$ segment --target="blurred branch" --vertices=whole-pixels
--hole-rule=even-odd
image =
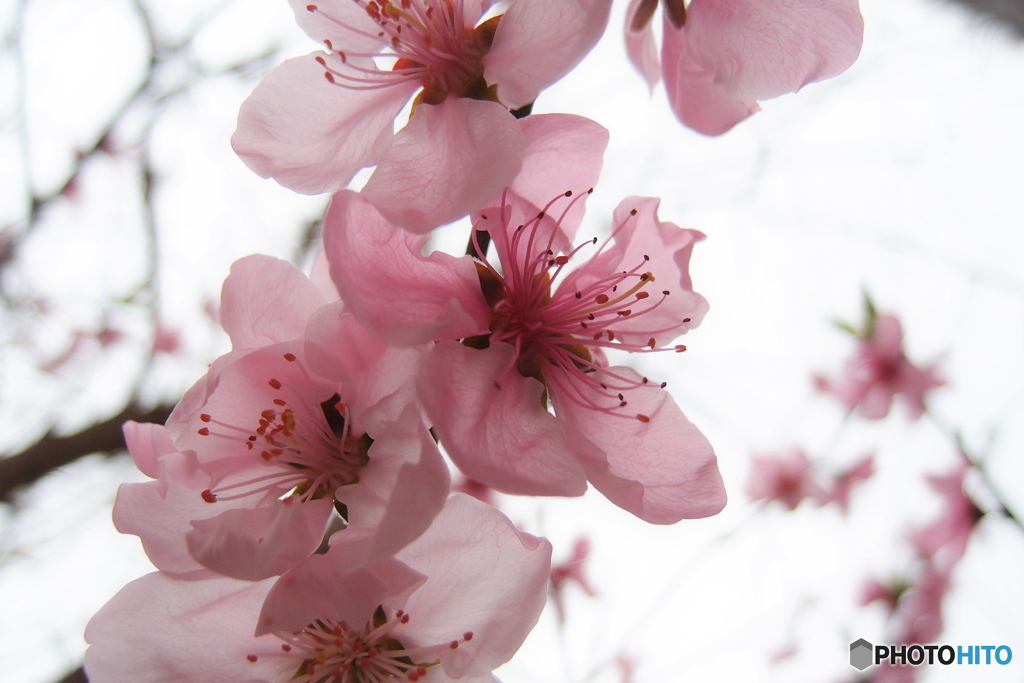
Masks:
[[[1024,0],[955,0],[960,4],[969,7],[977,12],[1010,28],[1016,33],[1019,38],[1024,38]]]
[[[79,667],[79,668],[71,672],[56,683],[88,683],[88,680],[84,672],[84,667]]]
[[[141,422],[164,423],[173,409],[173,405],[159,405],[150,409],[144,409],[135,404],[130,404],[120,413],[74,434],[62,436],[49,432],[36,443],[20,453],[0,459],[0,502],[10,502],[13,495],[19,488],[33,483],[52,470],[70,463],[81,457],[94,453],[112,454],[126,449],[121,425],[130,420]]]

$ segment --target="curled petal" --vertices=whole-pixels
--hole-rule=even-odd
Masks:
[[[426,426],[422,422],[418,409],[410,406],[394,422],[382,426],[368,452],[369,462],[360,471],[359,481],[339,488],[334,497],[348,508],[348,527],[332,536],[331,548],[345,554],[349,567],[378,562],[392,555],[424,532],[444,506],[450,487],[449,470]]]
[[[682,123],[693,130],[706,135],[719,135],[725,133],[738,123],[760,109],[756,102],[734,99],[722,85],[716,82],[713,70],[705,66],[695,57],[688,43],[688,35],[683,29],[675,29],[665,18],[662,51],[662,61],[666,92],[673,111]]]
[[[256,581],[283,573],[313,553],[321,543],[327,520],[331,513],[333,500],[326,498],[302,502],[293,497],[249,509],[228,510],[213,518],[192,521],[192,530],[185,536],[188,547],[193,556],[205,566],[223,575],[244,580]]]
[[[160,467],[159,461],[162,456],[178,451],[163,425],[127,421],[122,428],[126,445],[139,470],[148,476],[155,479],[159,476]]]
[[[629,60],[645,79],[652,90],[660,79],[661,73],[660,62],[651,19],[651,15],[658,4],[657,0],[630,0],[626,15],[625,32],[625,43]]]
[[[724,87],[729,96],[738,100],[768,99],[799,90],[804,85],[836,76],[850,67],[859,54],[863,37],[863,22],[857,0],[695,0],[688,7],[685,31],[691,48],[699,61],[714,73],[714,82]]]

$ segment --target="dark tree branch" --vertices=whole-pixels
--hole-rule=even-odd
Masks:
[[[1019,38],[1024,38],[1024,0],[955,0],[960,4],[966,6],[987,17],[1012,29]]]
[[[55,468],[66,465],[81,457],[94,453],[112,454],[126,449],[121,426],[127,421],[164,423],[171,412],[174,405],[162,405],[149,409],[144,409],[132,403],[120,413],[74,434],[62,436],[49,432],[36,443],[20,453],[0,459],[0,502],[10,502],[17,489],[33,483]]]
[[[88,680],[85,674],[83,666],[71,672],[61,679],[56,683],[88,683]]]

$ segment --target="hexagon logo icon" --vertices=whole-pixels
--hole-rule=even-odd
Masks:
[[[872,665],[873,653],[873,645],[865,639],[861,638],[850,644],[850,664],[861,672]]]

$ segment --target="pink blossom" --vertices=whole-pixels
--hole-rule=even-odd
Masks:
[[[790,510],[795,510],[804,499],[821,500],[826,496],[826,492],[815,476],[809,459],[805,452],[799,449],[792,449],[778,456],[756,456],[751,460],[752,470],[749,478],[747,492],[752,500],[779,501]]]
[[[943,509],[938,519],[913,533],[911,539],[915,547],[923,557],[943,562],[948,565],[955,564],[963,555],[972,532],[984,514],[964,490],[964,479],[971,466],[964,458],[948,474],[940,476],[928,476],[928,481],[932,488],[943,497]],[[943,552],[941,559],[936,556]]]
[[[279,578],[250,583],[201,572],[184,581],[164,573],[150,574],[128,585],[94,616],[87,628],[86,670],[92,683],[145,683],[210,680],[232,683],[272,683],[358,680],[367,683],[395,679],[481,683],[492,681],[491,670],[511,658],[536,622],[544,604],[551,549],[548,542],[518,531],[501,513],[470,498],[456,494],[424,533],[395,557],[354,568],[335,550],[315,556]],[[360,677],[344,676],[349,670],[359,671]]]
[[[854,488],[866,481],[874,474],[874,458],[873,453],[862,457],[846,469],[831,477],[823,496],[819,500],[819,504],[823,506],[830,503],[835,503],[844,514],[848,512],[850,496]]]
[[[684,4],[683,0],[664,0],[663,37],[660,61],[651,24],[658,0],[631,0],[627,13],[625,32],[628,57],[652,87],[663,75],[670,104],[681,123],[705,135],[720,135],[759,109],[757,100],[769,99],[798,90],[804,85],[834,77],[851,66],[859,54],[864,29],[857,0],[694,0]]]
[[[532,103],[542,89],[554,83],[578,63],[604,32],[611,0],[511,0],[505,13],[483,20],[493,2],[485,0],[405,0],[401,1],[327,0],[313,4],[290,0],[300,26],[327,50],[285,62],[269,75],[242,106],[232,145],[244,162],[263,177],[271,177],[290,189],[309,194],[342,189],[360,168],[377,166],[364,191],[394,221],[411,230],[426,231],[477,209],[511,182],[522,162],[523,136],[510,111]],[[417,91],[409,124],[395,135],[393,120]],[[387,69],[376,66],[375,59],[389,59]]]
[[[849,410],[855,410],[863,417],[869,419],[882,419],[888,415],[895,397],[899,394],[906,401],[912,421],[918,419],[925,411],[925,397],[928,392],[945,384],[938,376],[935,364],[920,368],[908,361],[902,348],[903,336],[902,326],[896,317],[888,314],[871,315],[866,331],[861,335],[857,352],[845,365],[842,375],[834,381],[820,376],[815,378],[818,389],[833,396]]]
[[[608,365],[605,350],[644,352],[685,350],[670,341],[698,323],[708,308],[704,298],[693,292],[687,268],[692,248],[704,235],[657,219],[658,199],[630,198],[615,211],[613,237],[595,249],[596,238],[574,248],[570,245],[587,191],[580,192],[562,191],[538,213],[534,204],[508,189],[498,204],[477,215],[475,228],[489,232],[501,265],[440,254],[422,255],[422,242],[393,225],[360,195],[343,191],[334,197],[325,222],[325,246],[336,283],[352,313],[393,342],[416,343],[437,339],[419,377],[420,394],[434,428],[455,463],[468,476],[504,492],[533,495],[580,495],[589,481],[616,504],[646,520],[660,524],[718,513],[726,500],[712,447],[685,417],[662,386],[626,367]],[[569,272],[569,262],[582,260],[585,248],[595,251],[580,267]]]
[[[182,573],[201,565],[235,578],[254,580],[281,573],[311,554],[321,544],[330,518],[340,514],[345,530],[331,538],[357,562],[370,562],[388,556],[420,534],[441,507],[449,489],[449,473],[415,403],[413,383],[420,352],[414,349],[390,349],[340,309],[341,302],[326,304],[314,285],[293,267],[275,259],[255,256],[237,262],[224,286],[221,318],[236,348],[213,364],[209,373],[187,392],[168,421],[166,434],[153,427],[128,441],[134,456],[157,481],[121,487],[114,517],[123,532],[139,534],[158,568]],[[325,333],[315,314],[330,310],[331,351],[302,338],[308,324],[315,335]]]
[[[572,553],[568,559],[552,567],[550,575],[550,589],[554,602],[559,621],[565,621],[565,611],[564,594],[565,586],[570,583],[576,583],[585,594],[592,597],[597,595],[597,591],[590,583],[584,572],[584,568],[590,552],[590,542],[588,538],[582,537],[575,542]]]

